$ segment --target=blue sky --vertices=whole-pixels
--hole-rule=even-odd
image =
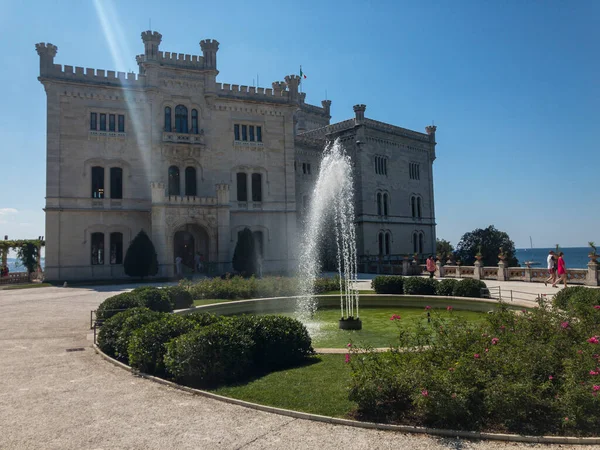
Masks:
[[[492,224],[508,233],[518,247],[528,246],[531,235],[535,246],[585,246],[590,239],[600,243],[598,195],[600,156],[597,131],[600,118],[600,64],[598,56],[600,2],[594,0],[573,2],[524,0],[490,1],[314,1],[290,2],[194,1],[160,2],[152,0],[119,2],[114,0],[41,2],[0,0],[0,37],[4,45],[0,74],[3,106],[0,110],[0,234],[16,238],[35,237],[44,233],[45,159],[45,93],[38,81],[39,61],[33,45],[38,42],[50,42],[58,46],[57,64],[137,72],[134,56],[144,51],[139,34],[150,26],[164,35],[160,50],[200,54],[199,40],[212,37],[221,43],[218,58],[221,82],[252,85],[258,74],[261,86],[270,87],[271,82],[298,71],[300,63],[308,77],[303,85],[309,103],[318,104],[326,96],[332,100],[333,122],[353,117],[352,105],[365,102],[367,117],[420,131],[433,120],[437,126],[437,159],[434,164],[437,235],[456,244],[464,232]],[[98,4],[118,34],[112,36],[119,58],[114,58],[98,14]]]

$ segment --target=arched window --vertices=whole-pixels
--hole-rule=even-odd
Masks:
[[[411,201],[412,217],[415,218],[416,216],[416,200],[414,196],[411,197]]]
[[[168,196],[176,196],[180,195],[180,172],[178,166],[170,166],[168,172]]]
[[[391,235],[388,231],[385,235],[385,253],[386,255],[390,255],[391,252],[390,247]]]
[[[383,195],[383,215],[387,217],[388,215],[388,195],[389,194],[385,193]]]
[[[421,197],[417,197],[417,216],[418,218],[422,218],[421,203]]]
[[[191,114],[191,121],[192,119],[191,128],[191,133],[196,134],[198,134],[198,112],[196,109],[192,109]]]
[[[110,264],[123,264],[123,234],[119,232],[114,232],[110,234]]]
[[[118,167],[111,167],[110,170],[110,197],[113,199],[123,199],[123,191],[122,187],[123,179],[123,172],[122,168]]]
[[[261,231],[255,231],[253,233],[252,232],[254,240],[255,248],[258,257],[263,258],[264,253],[263,240],[263,232]]]
[[[100,166],[95,166],[91,168],[92,175],[91,178],[91,182],[92,198],[97,198],[101,199],[104,198],[104,168]]]
[[[413,253],[418,253],[418,235],[415,231],[413,234]]]
[[[104,234],[99,232],[91,233],[91,265],[104,265]]]
[[[175,109],[175,128],[177,133],[188,133],[188,112],[187,107],[182,105],[178,105]]]
[[[196,196],[197,194],[196,168],[192,167],[186,167],[185,172],[185,196]]]
[[[424,237],[423,233],[420,233],[419,236],[419,253],[423,254],[423,243]]]
[[[247,174],[243,172],[239,172],[236,177],[237,185],[237,200],[244,202],[248,200],[247,189]]]
[[[380,192],[378,192],[377,195],[377,213],[378,215],[382,215],[382,206],[381,201],[382,203],[382,197]]]
[[[262,200],[262,175],[259,173],[253,173],[251,177],[252,185],[252,201],[257,202],[261,202]]]
[[[171,107],[166,106],[164,110],[164,131],[167,132],[171,132],[172,130],[172,124],[171,126],[172,120],[172,114]]]
[[[378,250],[380,251],[378,253],[381,257],[384,253],[384,236],[382,232],[381,231],[378,235],[378,242],[379,246]]]

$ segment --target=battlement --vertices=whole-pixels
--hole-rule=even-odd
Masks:
[[[430,138],[427,134],[418,132],[400,127],[377,121],[370,119],[365,119],[364,123],[367,127],[378,130],[402,136],[417,140],[424,142],[430,142]]]
[[[171,52],[164,52],[160,51],[157,56],[157,62],[167,65],[203,70],[205,69],[205,65],[203,56],[186,54]]]
[[[119,86],[136,87],[144,87],[146,82],[144,75],[138,74],[131,72],[118,72],[111,70],[96,69],[92,68],[75,67],[67,65],[54,64],[51,70],[45,74],[41,74],[43,77],[63,79],[69,81],[73,81],[85,83],[90,83]]]
[[[217,95],[224,97],[228,97],[249,99],[253,99],[257,101],[272,101],[287,102],[288,97],[288,93],[285,89],[276,91],[271,88],[266,88],[224,83],[216,83],[216,89]]]

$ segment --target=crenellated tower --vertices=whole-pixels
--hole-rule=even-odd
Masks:
[[[289,75],[284,78],[289,91],[289,100],[292,102],[299,102],[299,91],[300,77],[297,75]]]
[[[47,44],[42,42],[35,45],[38,54],[40,58],[40,76],[44,76],[52,72],[54,67],[54,58],[57,53],[57,46],[50,43]]]
[[[365,115],[366,105],[362,104],[358,104],[353,106],[353,109],[355,113],[355,124],[359,124],[363,122],[365,118]]]
[[[206,69],[210,69],[215,70],[218,75],[217,64],[217,54],[219,47],[219,42],[216,40],[207,39],[200,41],[200,46],[203,53],[204,63]]]
[[[145,61],[157,61],[159,54],[159,47],[162,40],[162,35],[156,31],[153,32],[149,30],[141,33],[141,37],[145,47]]]

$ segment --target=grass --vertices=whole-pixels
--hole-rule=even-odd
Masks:
[[[19,284],[0,286],[0,290],[9,290],[26,289],[35,288],[50,287],[53,285],[49,283],[28,283],[26,284]]]
[[[356,331],[338,329],[338,322],[340,315],[340,308],[333,308],[319,309],[315,315],[315,319],[320,325],[316,330],[311,332],[313,347],[318,348],[344,348],[351,341],[359,346],[388,347],[392,344],[397,344],[396,339],[398,334],[399,326],[405,328],[415,328],[418,322],[427,324],[427,316],[423,308],[396,307],[365,307],[360,309],[360,317],[363,323],[363,329]],[[485,313],[466,311],[455,311],[448,313],[445,309],[441,310],[434,309],[431,314],[440,314],[444,317],[450,317],[450,313],[455,317],[462,317],[471,322],[485,321]],[[399,314],[402,318],[398,321],[393,321],[389,318],[394,314]],[[308,326],[309,330],[314,327]]]
[[[303,366],[271,373],[262,377],[243,384],[218,388],[211,391],[217,394],[247,401],[275,407],[334,417],[347,417],[352,410],[356,408],[356,404],[348,399],[348,387],[350,383],[350,369],[345,363],[345,355],[320,355],[310,358],[309,362]]]

